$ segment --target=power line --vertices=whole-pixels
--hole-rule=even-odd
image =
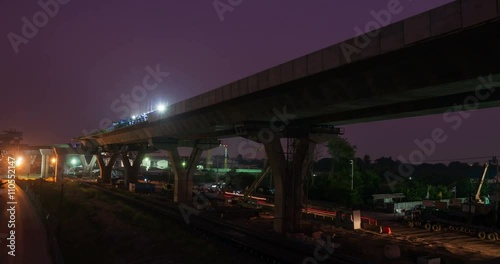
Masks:
[[[432,160],[424,160],[423,163],[426,162],[435,162],[452,161],[460,161],[484,159],[489,159],[493,157],[494,156],[500,156],[498,155],[493,155],[489,156],[478,157],[460,158],[452,158],[448,159]]]

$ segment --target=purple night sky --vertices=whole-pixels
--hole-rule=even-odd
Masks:
[[[366,23],[373,20],[370,10],[387,9],[388,0],[342,1],[256,1],[244,0],[230,12],[224,13],[221,21],[211,1],[133,1],[129,0],[89,1],[70,1],[59,8],[38,33],[25,44],[20,44],[17,55],[7,36],[10,32],[20,35],[24,16],[32,22],[34,13],[42,10],[36,1],[18,0],[14,1],[0,0],[0,32],[3,36],[0,42],[0,72],[2,88],[0,111],[0,129],[16,128],[24,131],[25,142],[32,145],[62,143],[82,134],[82,130],[96,129],[103,118],[120,119],[120,114],[111,109],[112,102],[125,94],[130,94],[134,86],[140,85],[146,73],[145,67],[160,64],[161,70],[171,73],[159,87],[149,92],[146,99],[140,103],[143,110],[147,109],[149,103],[155,104],[162,102],[175,103],[254,73],[355,36],[355,27],[364,28]],[[383,156],[407,157],[416,148],[414,140],[429,138],[433,129],[439,127],[446,132],[449,140],[437,146],[435,153],[426,159],[431,160],[490,156],[498,153],[499,142],[494,121],[498,110],[491,109],[472,112],[457,130],[452,130],[440,115],[369,123],[346,126],[346,137],[358,147],[358,155],[370,154],[373,159]],[[393,16],[391,21],[395,22],[444,4],[451,0],[400,0],[403,12]],[[237,150],[230,147],[230,154],[234,155]]]

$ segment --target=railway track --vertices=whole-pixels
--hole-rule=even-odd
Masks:
[[[209,237],[217,238],[225,243],[232,244],[242,250],[261,257],[263,263],[333,263],[344,264],[369,264],[370,262],[361,260],[342,254],[334,252],[330,255],[325,249],[321,249],[306,244],[293,241],[286,241],[279,237],[276,237],[270,234],[247,229],[241,227],[221,220],[203,213],[191,214],[189,217],[189,224],[195,231],[200,232]],[[182,223],[186,223],[184,218],[181,213],[180,209],[176,206],[163,204],[158,202],[140,200],[120,193],[111,189],[102,187],[92,183],[80,182],[80,184],[96,189],[132,204],[150,212],[166,216]],[[322,260],[324,255],[329,255],[328,259]],[[319,261],[315,259],[315,256],[321,256]]]

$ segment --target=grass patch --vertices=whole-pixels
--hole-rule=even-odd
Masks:
[[[61,228],[60,247],[66,263],[148,263],[147,259],[159,259],[163,262],[174,261],[178,263],[204,263],[208,260],[223,263],[233,263],[235,258],[241,258],[241,252],[225,248],[218,242],[206,240],[200,236],[189,231],[186,226],[164,216],[158,216],[130,205],[123,201],[90,187],[71,181],[64,181],[62,210],[59,211],[60,203],[61,185],[53,182],[43,182],[30,180],[17,182],[23,189],[27,187],[32,190],[36,197],[42,196],[44,209],[61,220]],[[244,256],[240,263],[257,263],[244,261],[252,259]],[[135,195],[124,191],[128,197]]]

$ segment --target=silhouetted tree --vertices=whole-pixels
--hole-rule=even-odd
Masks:
[[[237,159],[236,157],[236,161],[240,164],[242,164],[244,160],[241,154],[238,154]]]
[[[363,164],[364,164],[363,168],[367,169],[371,169],[372,167],[372,162],[370,156],[367,154],[363,156]]]
[[[255,181],[256,177],[254,174],[246,173],[241,172],[243,173],[237,173],[229,174],[228,172],[229,184],[236,190],[243,190],[247,187],[248,187]]]
[[[327,145],[329,154],[332,156],[332,161],[331,176],[339,169],[350,167],[349,159],[354,159],[356,151],[356,146],[350,144],[346,139],[339,136],[336,136],[329,141],[328,141]]]

